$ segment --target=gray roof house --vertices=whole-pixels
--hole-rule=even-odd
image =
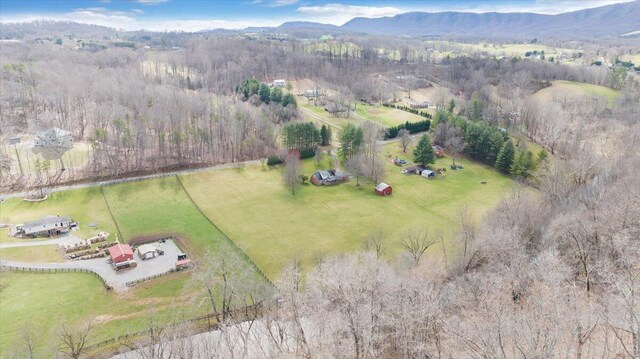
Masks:
[[[37,220],[24,223],[18,230],[18,233],[20,233],[24,236],[53,235],[68,232],[70,228],[70,222],[68,216],[56,216],[54,217],[48,217]]]
[[[318,170],[312,174],[309,181],[315,185],[332,185],[337,184],[348,181],[349,177],[347,173],[341,171],[335,170]]]

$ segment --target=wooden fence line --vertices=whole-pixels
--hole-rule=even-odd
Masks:
[[[92,274],[100,279],[107,290],[112,290],[113,288],[96,272],[90,269],[80,268],[47,268],[27,267],[7,265],[2,264],[0,267],[6,269],[10,271],[27,272],[53,273],[81,273]]]
[[[261,276],[263,279],[273,287],[275,287],[274,283],[268,278],[265,274],[249,256],[224,232],[210,219],[196,203],[193,199],[181,180],[179,175],[175,174],[176,177],[180,185],[188,198],[203,217],[215,228],[219,231],[232,246],[237,251],[242,254],[245,258],[254,268]]]
[[[219,313],[210,313],[208,314],[202,315],[180,321],[163,326],[162,328],[172,327],[183,324],[199,322],[207,322],[206,331],[215,330],[219,328],[219,324],[217,321],[217,317],[223,314]],[[149,330],[139,331],[125,334],[110,338],[90,345],[85,348],[89,352],[111,344],[122,342],[134,338],[144,336],[149,334]],[[263,306],[261,302],[254,305],[236,309],[231,311],[231,313],[245,313],[249,310],[259,310]],[[209,324],[210,319],[216,319],[216,322]]]
[[[105,194],[103,185],[100,185],[100,190],[102,194],[105,203],[107,207],[109,213],[116,227],[120,241],[123,241],[124,239],[121,232],[120,228],[112,211],[108,201]]]

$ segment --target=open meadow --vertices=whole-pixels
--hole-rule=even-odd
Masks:
[[[151,312],[159,319],[182,313],[187,317],[206,313],[209,308],[181,298],[199,298],[196,287],[189,284],[193,271],[176,273],[141,284],[123,293],[107,292],[99,279],[89,274],[43,274],[4,272],[0,273],[0,304],[0,355],[20,338],[20,323],[38,322],[36,332],[41,333],[53,333],[64,322],[75,326],[95,320],[93,343],[126,333],[144,330]],[[15,223],[50,214],[65,214],[78,221],[82,229],[73,233],[88,236],[91,232],[85,224],[92,222],[98,223],[98,229],[111,232],[110,241],[115,239],[116,227],[107,209],[105,197],[109,203],[125,242],[139,236],[174,235],[178,237],[180,245],[193,259],[202,263],[207,253],[211,253],[229,244],[225,237],[205,218],[189,200],[176,178],[171,177],[104,187],[104,198],[99,187],[52,193],[45,202],[26,202],[20,199],[10,199],[0,205],[3,220]],[[51,246],[3,249],[0,253],[2,259],[23,260],[47,262],[61,257]],[[20,241],[7,236],[7,230],[2,230],[2,242]],[[51,343],[39,343],[42,347],[52,348]],[[242,255],[232,249],[229,255]],[[46,351],[43,358],[52,354]],[[29,300],[22,300],[25,295]],[[48,318],[41,321],[37,318]]]
[[[441,231],[446,241],[458,227],[457,217],[459,208],[468,207],[476,220],[493,207],[514,185],[511,179],[498,173],[492,168],[463,159],[458,162],[464,165],[464,170],[448,171],[446,175],[429,180],[416,175],[403,175],[399,167],[392,165],[392,158],[397,155],[410,160],[410,154],[403,155],[397,143],[389,143],[383,150],[387,163],[387,173],[385,181],[394,187],[393,196],[379,197],[373,193],[373,184],[364,182],[358,187],[355,178],[348,183],[330,187],[318,187],[307,184],[294,196],[284,188],[280,168],[250,166],[240,169],[206,172],[181,176],[184,185],[196,203],[224,232],[228,234],[271,279],[276,279],[284,266],[296,259],[308,267],[317,259],[323,256],[362,249],[368,234],[376,230],[383,230],[389,234],[389,255],[394,256],[400,253],[396,243],[402,232],[413,229],[426,229],[434,236]],[[305,174],[310,175],[316,168],[328,168],[328,159],[320,164],[308,159],[304,164]],[[433,167],[449,167],[451,158],[442,158]]]
[[[555,99],[560,100],[584,99],[585,98],[601,98],[607,101],[607,107],[610,108],[614,106],[616,100],[620,94],[620,92],[607,87],[571,81],[560,80],[558,81],[552,81],[552,86],[548,87],[536,92],[533,96],[533,98],[545,101],[550,101]]]
[[[356,114],[361,117],[370,120],[387,127],[391,127],[403,124],[407,122],[417,122],[422,121],[425,119],[418,115],[406,111],[382,106],[375,106],[359,103],[356,107]]]

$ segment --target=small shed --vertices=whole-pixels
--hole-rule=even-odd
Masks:
[[[283,79],[277,79],[273,81],[272,85],[275,87],[285,87],[286,85],[286,81]]]
[[[108,248],[109,253],[112,260],[115,265],[129,261],[133,261],[133,251],[130,245],[117,243],[113,246]]]
[[[144,245],[140,245],[137,249],[138,255],[140,259],[145,260],[153,258],[158,254],[157,249],[153,244],[142,244]]]
[[[393,194],[392,193],[392,187],[389,185],[385,183],[379,183],[375,188],[375,193],[381,196],[385,196]]]
[[[428,178],[430,178],[435,177],[436,173],[433,171],[426,169],[421,172],[421,176]]]

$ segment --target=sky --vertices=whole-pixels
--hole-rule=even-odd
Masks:
[[[555,14],[623,2],[629,2],[634,0],[503,0],[497,1],[475,0],[328,0],[147,0],[0,0],[0,22],[4,23],[40,20],[72,21],[80,23],[101,25],[126,30],[177,31],[196,31],[219,28],[240,29],[252,26],[277,26],[288,21],[309,21],[337,25],[341,25],[355,17],[368,17],[372,18],[390,16],[413,11],[439,12],[444,11],[495,12],[533,12],[547,14]]]

